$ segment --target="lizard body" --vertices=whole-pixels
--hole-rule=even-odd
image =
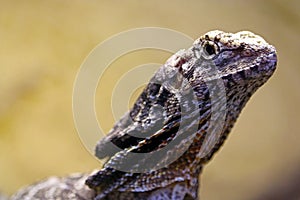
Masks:
[[[220,31],[212,31],[205,34],[195,41],[192,47],[186,50],[182,50],[173,55],[156,73],[135,103],[133,107],[114,127],[106,137],[99,141],[96,147],[96,157],[108,159],[103,168],[87,178],[86,183],[89,187],[83,186],[83,190],[95,197],[96,200],[122,199],[135,200],[142,199],[149,200],[168,199],[172,200],[193,199],[198,199],[199,176],[204,165],[222,145],[243,108],[253,93],[270,78],[276,68],[277,60],[275,48],[260,37],[250,32],[244,31],[233,34]],[[72,193],[76,193],[76,189],[71,188]],[[144,155],[137,159],[136,154]],[[13,199],[20,199],[17,194]],[[28,193],[23,193],[23,198]]]

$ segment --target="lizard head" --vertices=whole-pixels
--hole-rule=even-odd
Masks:
[[[220,31],[212,31],[205,34],[195,41],[191,48],[177,52],[166,63],[165,68],[179,72],[178,77],[182,76],[190,86],[198,101],[189,100],[189,102],[198,102],[200,113],[200,121],[207,122],[205,126],[201,123],[199,133],[202,130],[208,134],[197,133],[199,136],[193,144],[199,153],[199,158],[204,158],[208,161],[213,154],[221,145],[230,131],[239,115],[253,93],[271,77],[276,68],[277,61],[277,57],[275,48],[266,42],[263,38],[248,31],[243,31],[236,33],[227,33]],[[187,103],[182,103],[182,105],[192,105]],[[202,141],[204,134],[206,140]],[[200,152],[198,147],[201,147]]]
[[[226,33],[218,30],[208,32],[195,41],[193,45],[188,51],[193,51],[195,56],[190,56],[198,58],[191,64],[185,64],[181,65],[183,76],[187,78],[193,87],[197,97],[207,105],[211,106],[211,113],[217,112],[221,113],[224,112],[224,119],[218,115],[213,126],[215,127],[219,121],[225,120],[220,129],[222,133],[218,135],[216,131],[208,131],[206,140],[202,144],[201,149],[205,149],[208,145],[213,151],[201,153],[206,155],[207,161],[221,145],[230,131],[243,108],[253,93],[271,77],[276,68],[277,61],[277,57],[275,48],[269,44],[261,37],[249,31],[243,31],[235,33]],[[213,144],[206,141],[218,141]],[[217,105],[214,112],[213,105]],[[211,99],[207,100],[208,93]],[[207,87],[208,90],[202,89]]]

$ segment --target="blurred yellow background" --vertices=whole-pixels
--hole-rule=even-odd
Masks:
[[[141,1],[135,0],[122,1],[66,0],[36,1],[38,0],[13,1],[0,1],[0,166],[0,191],[10,195],[22,186],[52,175],[64,175],[74,172],[87,172],[100,167],[100,163],[87,151],[81,143],[74,126],[72,115],[72,90],[77,71],[86,56],[96,45],[113,35],[132,28],[154,26],[174,29],[195,38],[210,30],[218,29],[230,32],[249,30],[259,34],[276,47],[278,52],[278,68],[271,80],[255,94],[244,110],[223,148],[205,168],[201,180],[201,199],[206,200],[246,200],[254,199],[272,186],[291,175],[295,171],[300,171],[300,105],[299,53],[300,43],[300,4],[298,0],[282,1],[278,0],[252,1],[235,0],[189,1]],[[150,62],[164,63],[170,54],[162,51],[146,50],[125,55],[112,65],[113,70],[106,78],[106,84],[97,95],[96,99],[99,120],[107,133],[114,123],[110,108],[110,96],[112,88],[123,72],[137,65]],[[137,95],[137,91],[130,101]]]

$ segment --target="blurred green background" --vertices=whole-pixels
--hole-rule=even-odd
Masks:
[[[300,171],[300,126],[299,122],[300,78],[299,58],[300,38],[300,4],[298,0],[281,1],[277,0],[254,1],[220,0],[160,1],[156,0],[150,1],[101,1],[65,0],[37,1],[39,0],[13,1],[0,1],[0,166],[0,191],[10,195],[20,187],[51,175],[65,175],[72,172],[87,172],[101,165],[82,145],[75,129],[72,116],[72,90],[77,71],[84,59],[95,46],[114,34],[133,28],[149,26],[155,26],[173,29],[195,38],[210,30],[218,29],[230,32],[249,30],[259,34],[276,47],[278,52],[278,68],[271,80],[255,94],[244,110],[226,143],[204,170],[201,181],[201,199],[206,200],[248,200],[257,198],[267,190],[291,176],[296,171]],[[106,84],[97,95],[97,115],[107,133],[114,123],[110,108],[110,99],[111,91],[118,78],[131,67],[150,62],[164,63],[170,54],[162,51],[147,50],[132,53],[121,58],[111,65],[114,70],[106,75]],[[136,91],[130,102],[138,95]]]

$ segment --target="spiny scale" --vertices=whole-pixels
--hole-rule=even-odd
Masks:
[[[220,31],[210,31],[195,41],[192,47],[186,50],[181,50],[172,56],[156,73],[135,103],[133,107],[113,128],[107,136],[99,141],[96,148],[96,155],[100,158],[108,158],[107,162],[102,169],[89,177],[85,183],[96,192],[95,199],[120,199],[135,200],[142,199],[149,200],[168,199],[177,200],[198,198],[199,178],[203,165],[210,160],[213,155],[222,145],[244,106],[254,92],[270,78],[276,67],[277,60],[275,48],[267,43],[264,39],[250,32],[244,31],[233,34]],[[136,159],[139,154],[144,155]],[[158,155],[154,152],[162,152]]]

